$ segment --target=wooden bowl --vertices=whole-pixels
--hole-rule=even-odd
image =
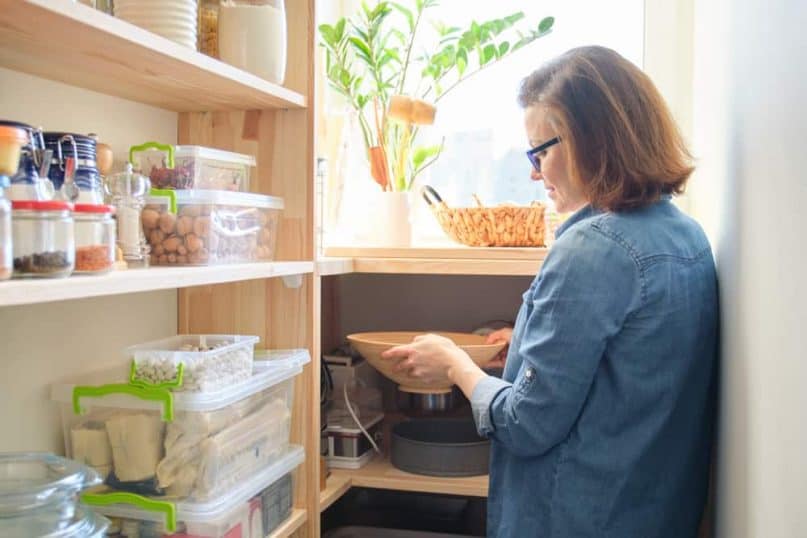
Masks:
[[[386,360],[381,357],[382,352],[399,345],[411,343],[415,337],[429,332],[402,332],[371,332],[351,334],[346,337],[356,351],[383,375],[400,385],[402,390],[413,392],[440,392],[450,388],[450,385],[430,385],[417,380],[402,372],[394,371],[397,360]],[[469,354],[476,364],[482,367],[495,357],[504,346],[504,343],[485,344],[486,337],[468,333],[442,332],[432,332],[450,339]]]

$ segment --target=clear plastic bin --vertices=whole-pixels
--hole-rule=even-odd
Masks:
[[[107,484],[123,491],[152,495],[175,501],[201,502],[216,498],[274,462],[288,448],[294,379],[310,359],[306,350],[272,351],[272,360],[255,362],[253,375],[247,380],[217,392],[203,393],[180,392],[127,385],[123,383],[84,385],[59,384],[52,388],[52,398],[61,403],[67,456],[86,463],[105,475]]]
[[[262,512],[267,506],[270,512],[276,511],[277,503],[287,503],[286,517],[290,511],[291,494],[285,499],[278,498],[277,494],[291,487],[290,473],[304,460],[304,449],[299,446],[290,446],[283,453],[281,457],[207,503],[191,502],[168,503],[163,501],[152,502],[141,497],[131,495],[118,498],[123,502],[109,504],[103,495],[86,495],[82,498],[99,513],[111,518],[114,526],[132,536],[170,538],[265,538],[277,525],[268,531],[263,528]],[[110,534],[110,536],[124,536],[124,534]]]
[[[156,265],[207,265],[274,260],[279,216],[284,204],[281,198],[255,194],[197,190],[175,191],[153,191],[141,214],[144,234],[151,248],[151,264]]]
[[[257,163],[253,156],[200,146],[172,146],[151,142],[130,148],[130,160],[136,170],[149,177],[154,188],[163,189],[204,189],[249,192],[250,171]]]
[[[132,381],[156,385],[170,384],[172,389],[188,391],[214,391],[249,378],[252,373],[254,346],[260,339],[256,336],[226,335],[179,335],[173,337],[128,347],[124,351],[125,355],[133,360]],[[180,364],[182,369],[180,380]]]

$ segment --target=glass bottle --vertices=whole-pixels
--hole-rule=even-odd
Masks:
[[[148,178],[133,171],[131,163],[127,163],[125,171],[120,173],[108,176],[106,180],[106,189],[112,205],[115,207],[117,216],[117,244],[123,252],[123,257],[128,264],[139,265],[147,265],[149,249],[144,236],[140,220],[140,216],[145,203],[145,198],[151,186]]]
[[[12,204],[12,220],[14,276],[29,277],[62,277],[70,275],[73,271],[75,256],[74,223],[71,212],[74,205],[63,201],[22,201],[14,200]]]

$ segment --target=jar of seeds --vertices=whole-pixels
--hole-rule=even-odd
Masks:
[[[12,201],[13,269],[13,277],[62,277],[70,275],[74,268],[75,255],[74,224],[71,214],[73,207],[72,203],[61,201],[27,201]]]

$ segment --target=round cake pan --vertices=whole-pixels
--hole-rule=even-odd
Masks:
[[[478,436],[473,419],[422,418],[399,423],[393,427],[391,445],[391,464],[401,470],[412,473],[434,476],[449,476],[454,477],[483,475],[488,473],[490,449],[490,442]]]

